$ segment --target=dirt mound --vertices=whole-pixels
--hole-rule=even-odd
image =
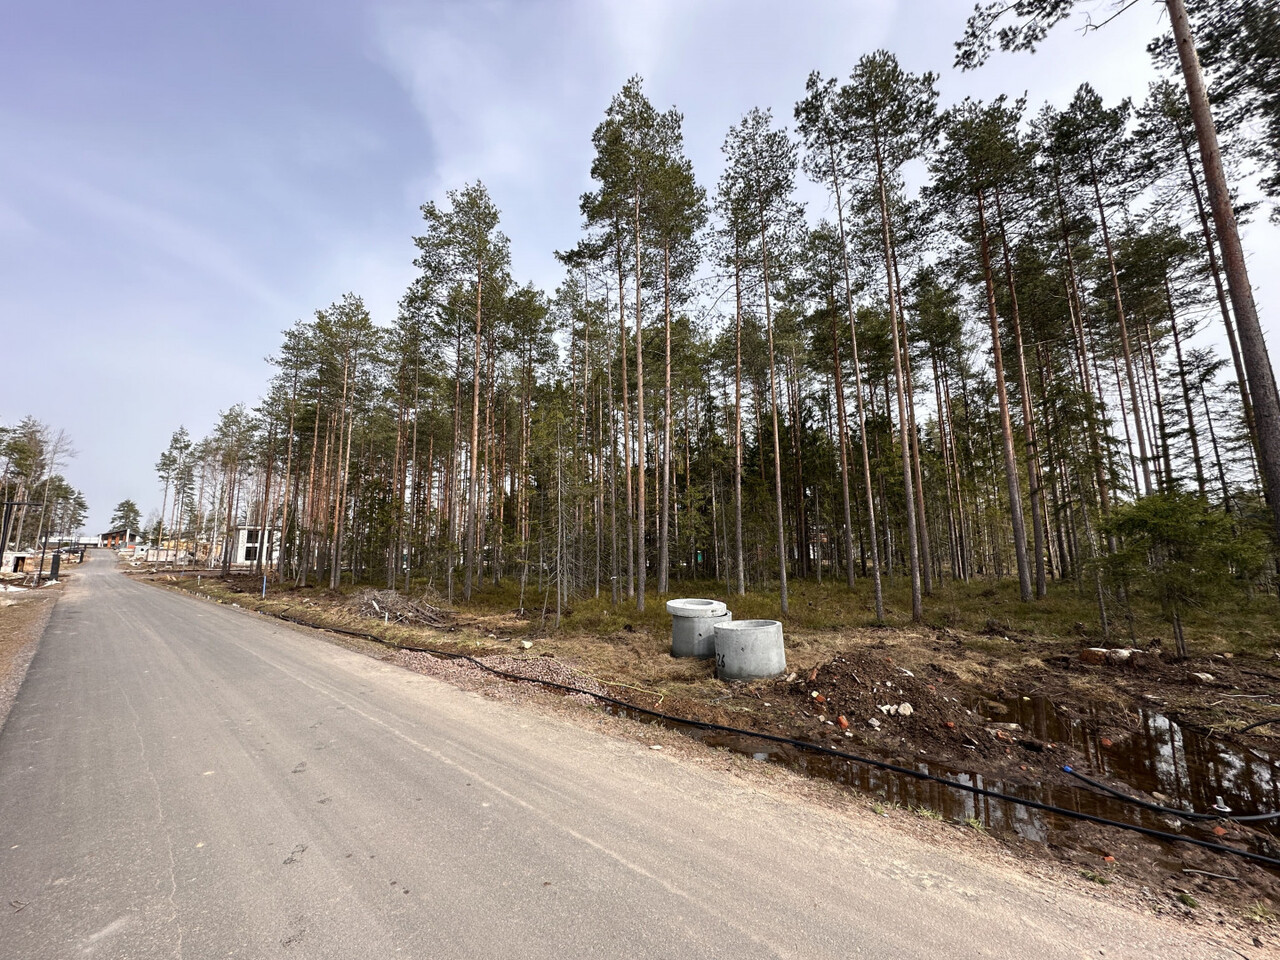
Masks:
[[[775,681],[768,696],[791,707],[821,740],[852,740],[892,751],[918,753],[923,746],[937,759],[961,760],[966,753],[1004,760],[1016,745],[1037,754],[1047,746],[979,711],[971,693],[965,690],[941,667],[933,666],[925,676],[897,664],[890,655],[869,649],[831,659],[802,675],[793,674]]]

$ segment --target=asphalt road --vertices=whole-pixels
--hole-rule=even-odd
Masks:
[[[472,694],[323,642],[303,631],[127,580],[101,551],[66,588],[0,739],[0,958],[105,957],[497,958],[730,957],[1012,958],[1229,957],[1187,930],[902,836],[748,784],[740,777]]]

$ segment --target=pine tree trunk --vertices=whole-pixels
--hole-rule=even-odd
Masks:
[[[480,372],[482,340],[483,261],[478,261],[476,265],[476,301],[473,366],[473,388],[469,461],[467,517],[464,551],[464,600],[469,602],[472,596],[473,580],[477,558],[479,478],[478,470],[480,415]]]
[[[1257,313],[1231,200],[1222,166],[1214,123],[1183,0],[1166,0],[1186,84],[1210,200],[1235,317],[1239,328],[1240,344],[1254,410],[1264,487],[1272,511],[1273,535],[1280,543],[1280,400]]]
[[[635,598],[635,536],[631,449],[631,439],[627,358],[627,337],[624,286],[624,272],[622,254],[621,225],[614,223],[617,234],[617,268],[619,295],[619,320],[621,357],[622,431],[622,444],[624,463],[626,515],[626,560],[627,576],[626,593],[628,598]]]
[[[339,533],[342,507],[340,491],[343,478],[341,466],[344,450],[344,430],[349,434],[349,426],[347,416],[347,399],[350,376],[350,356],[344,359],[342,400],[338,412],[338,432],[334,456],[333,490],[331,501],[333,506],[330,544],[327,558],[330,589],[335,589],[339,586],[340,572],[340,552]]]
[[[1026,540],[1021,497],[1013,440],[1012,429],[1003,362],[1001,342],[988,240],[988,228],[985,213],[984,193],[980,188],[976,194],[979,223],[979,241],[986,288],[992,343],[995,380],[998,398],[1006,477],[1010,502],[1009,513],[1012,529],[1021,600],[1028,603],[1033,597],[1031,578],[1026,549]]]
[[[638,612],[644,612],[647,574],[647,554],[646,541],[647,531],[645,511],[646,505],[646,461],[644,397],[642,308],[641,283],[640,212],[640,192],[637,186],[635,201],[634,239],[636,264],[635,268],[636,392],[637,475],[638,479],[637,500],[637,579],[636,595]]]
[[[898,412],[898,422],[902,445],[902,461],[908,548],[908,563],[911,582],[912,620],[917,623],[923,619],[922,588],[916,524],[916,503],[908,420],[906,406],[902,352],[899,340],[898,308],[893,270],[893,251],[890,233],[887,191],[880,149],[877,144],[876,151],[877,181],[885,262],[891,341]]]
[[[854,386],[864,468],[865,494],[872,532],[871,541],[873,556],[876,550],[874,526],[873,493],[866,439],[865,418],[863,414],[862,389],[858,359],[850,270],[840,180],[833,141],[828,140],[828,149],[839,232],[844,289],[852,339]],[[846,549],[849,567],[848,584],[853,587],[852,532],[849,528],[848,464],[844,460],[848,434],[843,415],[840,423],[842,451],[842,481],[845,493]],[[878,556],[873,559],[874,573],[874,600],[877,621],[883,620],[883,605]],[[836,346],[837,383],[839,378],[838,336],[833,332],[833,342]],[[838,389],[838,395],[843,406],[843,392]]]
[[[259,547],[256,558],[255,575],[259,577],[263,576],[264,567],[269,568],[269,542],[272,468],[274,459],[272,452],[274,444],[274,424],[269,430],[266,451],[266,463],[263,494],[260,511],[260,538]],[[175,501],[177,496],[175,490]]]
[[[1028,489],[1032,521],[1035,558],[1035,593],[1037,598],[1044,598],[1047,593],[1045,562],[1046,540],[1042,517],[1041,479],[1037,436],[1031,401],[1031,393],[1022,334],[1020,313],[1000,190],[994,191],[1007,285],[1010,295],[1015,348],[1018,360],[1018,375],[1024,433],[1025,449],[1028,477]]]
[[[453,433],[445,484],[443,509],[447,531],[445,546],[445,572],[447,601],[452,602],[454,597],[455,560],[455,548],[458,536],[456,519],[458,511],[457,504],[459,462],[461,434],[461,414],[462,324],[455,324],[455,373],[454,377],[455,391],[453,407]]]
[[[794,465],[795,514],[796,518],[794,538],[797,545],[798,576],[805,577],[809,574],[810,538],[803,478],[803,459],[801,445],[801,413],[799,372],[793,347],[791,358],[784,358],[784,375],[786,379],[789,411],[791,422],[790,436]]]
[[[1172,492],[1175,486],[1171,458],[1171,454],[1161,389],[1159,381],[1159,370],[1156,360],[1153,343],[1153,333],[1150,320],[1144,317],[1146,336],[1147,359],[1150,365],[1151,392],[1154,399],[1157,431],[1166,492]]]
[[[939,372],[936,350],[930,350],[930,358],[933,375],[939,444],[942,455],[947,498],[947,525],[949,561],[953,580],[960,579],[961,562],[958,551],[959,540],[955,502],[953,494],[949,430],[946,424],[945,409],[943,405]]]
[[[609,363],[606,367],[606,376],[609,401],[610,465],[610,567],[611,601],[615,607],[620,601],[620,569],[618,553],[617,505],[618,443],[616,417],[614,413],[613,400],[614,393],[612,372],[614,367]]]
[[[1202,382],[1201,387],[1201,397],[1208,429],[1218,477],[1223,498],[1223,507],[1226,512],[1231,512],[1233,508],[1232,502],[1214,426],[1206,392]]]
[[[289,435],[287,443],[284,489],[285,495],[282,499],[282,518],[280,538],[280,546],[277,557],[276,570],[277,581],[282,581],[285,575],[286,548],[289,544],[288,531],[291,498],[287,491],[292,480],[295,497],[297,489],[297,480],[292,474],[295,425],[295,416],[297,379],[295,375],[291,391],[289,423]]]
[[[767,229],[763,206],[759,210],[762,247],[762,264],[765,310],[765,323],[768,339],[770,405],[771,409],[773,430],[772,435],[774,455],[778,558],[780,585],[779,594],[781,615],[786,616],[788,612],[787,555],[784,525],[779,434],[777,384],[771,303]]]
[[[668,241],[663,247],[664,265],[664,435],[662,462],[662,480],[659,533],[658,576],[658,593],[667,593],[669,586],[669,530],[671,499],[670,495],[672,434],[671,423],[671,328],[670,269],[670,246]]]
[[[1184,403],[1184,408],[1187,419],[1187,428],[1192,454],[1198,493],[1202,497],[1206,497],[1206,484],[1193,408],[1181,346],[1181,340],[1169,281],[1166,273],[1164,283],[1177,364],[1180,385]]]
[[[1231,354],[1247,430],[1255,457],[1259,456],[1257,434],[1252,404],[1249,394],[1249,387],[1231,314],[1210,224],[1209,213],[1205,207],[1201,189],[1190,150],[1190,145],[1183,129],[1179,127],[1179,136],[1195,202],[1211,275]]]
[[[743,546],[742,500],[742,472],[743,468],[742,441],[742,309],[740,245],[736,224],[734,230],[735,249],[734,266],[736,304],[735,309],[735,421],[734,446],[735,456],[734,479],[734,505],[735,523],[734,546],[734,565],[736,569],[736,593],[741,596],[745,594],[745,564]]]
[[[940,405],[954,476],[957,519],[956,527],[957,543],[957,553],[961,578],[967,583],[970,579],[973,571],[972,548],[972,533],[967,516],[964,493],[963,479],[964,475],[952,419],[952,403],[949,379],[946,375],[948,371],[944,363],[940,369],[943,375],[941,379],[942,395]]]
[[[892,259],[894,282],[896,286],[906,398],[907,424],[907,435],[910,439],[911,455],[916,503],[916,520],[923,596],[932,595],[932,552],[927,511],[925,503],[922,467],[914,401],[913,366],[905,312],[903,305],[902,287],[895,242],[894,240]],[[889,227],[891,241],[893,241],[892,223]]]
[[[1107,481],[1107,469],[1099,436],[1098,418],[1091,404],[1102,402],[1102,387],[1099,381],[1096,395],[1091,384],[1089,350],[1084,328],[1085,320],[1082,301],[1080,297],[1065,204],[1057,169],[1053,173],[1057,212],[1067,266],[1066,286],[1068,310],[1076,336],[1076,349],[1082,389],[1090,406],[1085,416],[1101,512],[1104,517],[1110,516],[1110,493]]]
[[[1106,255],[1111,278],[1119,328],[1121,346],[1134,416],[1134,429],[1138,444],[1138,453],[1141,464],[1144,495],[1150,495],[1153,491],[1147,443],[1142,423],[1141,409],[1131,353],[1130,340],[1113,248],[1110,238],[1107,217],[1102,199],[1092,152],[1090,149],[1089,160],[1092,185],[1099,216]]]
[[[1132,435],[1129,425],[1130,420],[1125,402],[1118,362],[1113,356],[1112,360],[1122,424],[1124,428],[1125,438],[1132,474],[1133,486],[1135,493],[1139,490],[1139,481],[1137,469],[1137,459],[1134,453]],[[1135,409],[1135,420],[1137,414]]]
[[[848,589],[853,589],[855,580],[853,544],[853,528],[848,475],[848,439],[842,365],[839,346],[839,332],[833,303],[831,305],[834,384],[837,410],[838,446],[840,457],[842,500],[844,523],[844,541],[846,564],[846,577]]]
[[[350,469],[350,460],[355,411],[352,403],[353,408],[348,418],[346,433],[346,447],[340,471],[340,481],[335,520],[333,559],[333,568],[331,578],[331,588],[336,589],[341,583],[341,560]],[[355,379],[358,360],[358,355],[352,359],[352,379]]]

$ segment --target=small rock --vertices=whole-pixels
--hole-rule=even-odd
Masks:
[[[488,639],[497,639],[496,634],[492,633],[487,634]]]
[[[522,649],[531,649],[533,645],[532,641],[526,640],[521,641]]]
[[[1220,826],[1216,826],[1212,828],[1213,834],[1218,837],[1222,837],[1226,836],[1227,832],[1226,828]]]
[[[1176,817],[1170,816],[1161,817],[1159,822],[1167,829],[1175,833],[1181,832],[1184,826],[1183,821]]]
[[[956,729],[956,724],[952,721],[946,721],[945,726],[949,729]]]
[[[896,715],[898,711],[898,706],[893,704],[878,705],[878,708],[884,715]]]
[[[796,681],[797,677],[796,673],[792,672],[785,678],[785,682],[792,683]]]
[[[849,727],[849,723],[847,719],[844,715],[840,715],[837,721],[842,730],[847,730]]]
[[[1128,649],[1112,649],[1107,651],[1106,656],[1106,662],[1113,665],[1120,665],[1128,663],[1132,655],[1132,651]]]
[[[1016,723],[989,723],[986,729],[997,729],[1014,733],[1023,731],[1022,725]]]
[[[913,707],[909,702],[905,702],[897,706],[897,715],[899,716],[908,717],[912,715],[914,711]]]
[[[1101,665],[1106,663],[1108,651],[1104,648],[1084,648],[1080,654],[1080,661],[1086,664]]]
[[[1102,737],[1099,742],[1101,746],[1105,748],[1109,748],[1113,746],[1113,742],[1110,738]]]
[[[1201,672],[1192,672],[1190,675],[1194,682],[1205,685],[1214,683],[1216,678],[1212,674]]]
[[[650,749],[653,750],[661,750],[664,748],[660,745],[655,745],[650,745]]]
[[[877,729],[881,726],[881,722],[876,718],[872,717],[867,720],[868,725],[873,729]]]

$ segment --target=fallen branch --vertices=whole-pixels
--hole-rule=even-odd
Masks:
[[[1233,876],[1224,875],[1202,870],[1189,868],[1183,868],[1182,873],[1187,874],[1198,875],[1218,879],[1229,880],[1238,882],[1240,878]]]
[[[352,604],[358,615],[390,623],[435,626],[445,626],[452,618],[449,613],[422,600],[414,600],[393,590],[381,590],[365,589],[356,595]]]

